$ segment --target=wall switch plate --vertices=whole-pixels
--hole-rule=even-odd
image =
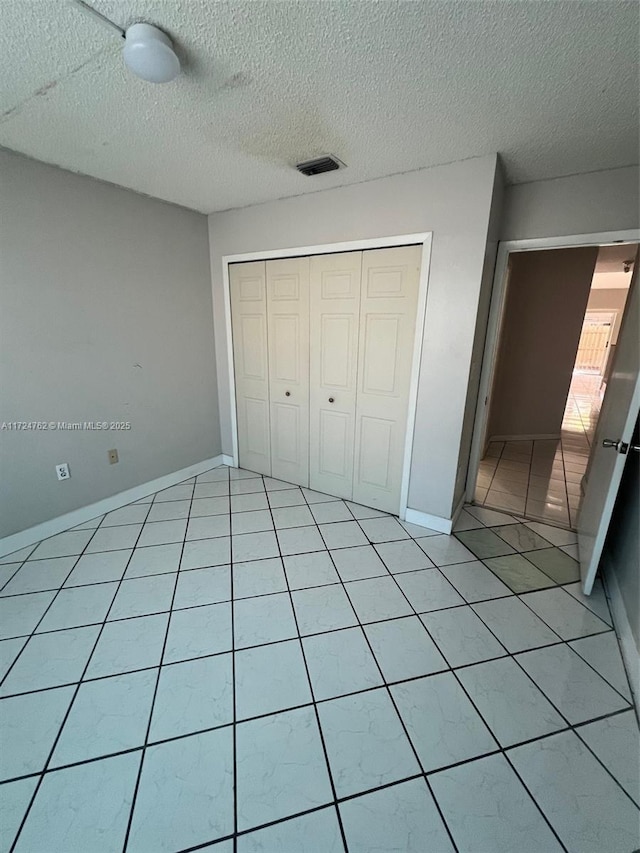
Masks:
[[[108,456],[110,465],[111,464],[115,464],[119,462],[118,452],[117,449],[113,449],[108,451]]]
[[[55,466],[56,470],[57,478],[59,481],[66,480],[70,478],[70,474],[69,467],[68,463],[63,463]]]

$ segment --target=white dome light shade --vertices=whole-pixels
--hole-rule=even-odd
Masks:
[[[130,26],[126,31],[123,53],[125,64],[135,75],[146,81],[154,83],[165,83],[174,79],[180,73],[180,62],[173,49],[171,39],[157,27],[144,23],[137,23]]]

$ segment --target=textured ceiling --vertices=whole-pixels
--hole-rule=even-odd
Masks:
[[[91,0],[94,7],[124,27],[140,19],[155,23],[171,34],[183,61],[184,73],[172,83],[157,87],[134,78],[122,66],[119,36],[66,0],[0,0],[0,144],[28,155],[208,213],[499,151],[511,183],[632,164],[638,160],[638,3],[586,0],[402,2],[349,0],[310,2],[201,2],[197,0]],[[349,168],[314,178],[301,177],[291,168],[297,161],[334,152]]]

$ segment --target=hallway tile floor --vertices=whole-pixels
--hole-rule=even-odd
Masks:
[[[581,493],[581,482],[586,470],[603,394],[601,375],[574,373],[572,380],[563,419],[560,439],[497,441],[490,442],[480,465],[474,500],[478,505],[515,513],[557,525],[575,528]]]
[[[383,513],[241,470],[220,467],[0,560],[0,851],[23,853],[210,851],[217,853],[424,853],[428,851],[630,853],[639,847],[638,726],[603,586],[599,582],[588,599],[581,594],[572,532],[479,507],[465,508],[451,537],[401,522]]]

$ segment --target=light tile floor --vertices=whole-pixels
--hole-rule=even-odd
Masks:
[[[598,375],[574,373],[563,418],[560,440],[550,440],[491,442],[480,465],[474,500],[479,505],[506,511],[575,529],[581,493],[580,484],[586,470],[603,394],[602,377]]]
[[[381,853],[431,851],[629,853],[639,847],[638,729],[630,692],[602,585],[587,599],[580,593],[571,532],[475,506],[463,511],[452,537],[400,522],[392,516],[240,470],[221,467],[19,552],[0,561],[0,734],[0,850],[25,853],[211,851],[218,853]]]

